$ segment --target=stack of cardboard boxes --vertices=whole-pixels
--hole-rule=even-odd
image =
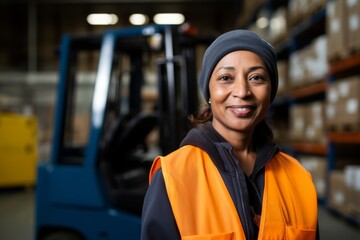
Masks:
[[[326,197],[327,189],[327,185],[326,181],[327,177],[327,161],[325,157],[321,156],[310,156],[302,155],[304,156],[299,156],[298,158],[301,163],[309,172],[312,176],[313,181],[316,189],[318,198],[322,198]]]
[[[329,131],[344,132],[354,132],[360,130],[360,75],[355,75],[349,77],[338,79],[328,86],[328,90],[326,96],[326,107],[327,127]]]
[[[360,169],[360,165],[349,165],[345,167],[344,172],[345,183],[346,197],[346,207],[349,214],[353,214],[360,217]]]
[[[355,217],[353,219],[360,218],[360,165],[348,165],[342,170],[335,170],[330,173],[329,180],[329,206],[334,209],[340,212]]]
[[[289,4],[288,2],[289,8],[289,21],[292,26],[296,25],[305,19],[309,17],[315,12],[327,4],[327,0],[289,0]]]
[[[316,101],[306,104],[300,104],[292,106],[290,110],[290,130],[291,140],[297,142],[325,143],[327,138],[326,135],[325,121],[326,123],[325,114],[325,106],[323,101]]]
[[[327,59],[327,36],[320,36],[312,41],[309,45],[297,51],[290,54],[289,59],[289,87],[292,89],[305,86],[319,81],[325,81],[328,71],[329,65]]]
[[[330,173],[329,178],[329,182],[328,205],[332,208],[339,211],[339,212],[346,213],[346,191],[344,177],[344,172],[341,170],[335,170]]]
[[[326,16],[327,24],[327,30],[326,28],[329,43],[328,48],[328,57],[330,61],[332,61],[343,58],[347,57],[355,52],[359,52],[360,48],[360,0],[336,0],[334,1],[330,1],[327,5],[327,18]]]
[[[335,0],[328,2],[326,19],[327,23],[326,28],[326,32],[328,39],[328,61],[333,62],[348,58],[355,54],[359,54],[360,48],[360,0]],[[360,75],[349,74],[334,76],[336,80],[329,83],[326,95],[326,123],[328,132],[355,133],[360,130]],[[347,165],[342,169],[338,169],[334,170],[329,173],[329,193],[328,191],[329,206],[346,215],[351,215],[360,220],[360,163],[355,161],[355,165]],[[336,161],[341,161],[338,156]]]

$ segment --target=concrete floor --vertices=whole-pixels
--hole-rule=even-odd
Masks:
[[[0,240],[34,240],[34,189],[24,189],[16,189],[0,190]],[[360,225],[356,226],[349,220],[322,207],[319,207],[319,219],[320,235],[321,239],[330,240],[336,240],[341,239],[348,240],[360,240]]]

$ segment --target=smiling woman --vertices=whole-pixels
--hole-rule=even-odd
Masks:
[[[231,239],[239,240],[248,239],[317,239],[317,198],[315,188],[310,175],[295,159],[281,151],[274,142],[272,132],[266,120],[270,104],[275,99],[278,83],[277,60],[272,46],[253,32],[245,30],[235,30],[223,34],[214,41],[205,52],[199,82],[202,94],[207,102],[200,111],[198,116],[191,118],[194,128],[190,130],[181,143],[180,148],[166,156],[160,156],[155,159],[150,174],[150,185],[144,202],[142,228],[142,240],[153,239]]]

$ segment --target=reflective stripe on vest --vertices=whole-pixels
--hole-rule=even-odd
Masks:
[[[154,173],[161,167],[163,174],[167,192],[178,228],[183,239],[228,239],[241,240],[246,238],[236,209],[225,184],[219,172],[206,152],[194,146],[185,146],[165,157],[159,157],[155,160],[150,173],[150,182]],[[317,223],[317,199],[315,189],[309,173],[292,157],[280,152],[265,167],[265,182],[259,235],[258,239],[315,239]]]

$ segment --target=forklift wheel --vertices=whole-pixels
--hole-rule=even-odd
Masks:
[[[42,239],[44,240],[85,240],[82,237],[75,233],[70,231],[62,230],[57,230],[59,231],[55,231],[47,235]]]

